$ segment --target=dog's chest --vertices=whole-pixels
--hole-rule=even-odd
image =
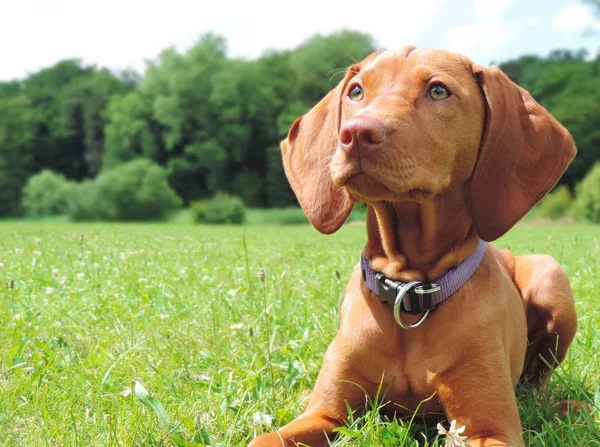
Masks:
[[[439,362],[440,356],[431,350],[424,350],[418,346],[403,347],[401,343],[394,346],[387,346],[376,354],[371,356],[360,364],[369,365],[367,370],[362,371],[372,386],[381,389],[382,396],[381,401],[389,401],[385,411],[395,413],[399,416],[412,415],[418,408],[420,413],[425,412],[436,412],[442,410],[435,396],[436,389],[435,385],[438,371],[447,367]],[[376,351],[370,350],[372,355]]]

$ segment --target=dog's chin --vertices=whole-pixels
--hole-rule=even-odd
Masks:
[[[402,202],[406,201],[421,202],[433,196],[433,193],[423,188],[417,188],[399,191],[395,191],[390,188],[375,178],[363,172],[349,176],[342,185],[356,201],[371,203],[384,201],[391,202]]]

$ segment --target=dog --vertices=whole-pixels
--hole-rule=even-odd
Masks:
[[[343,80],[307,114],[295,121],[281,147],[285,173],[308,219],[319,232],[330,235],[341,227],[355,203],[367,203],[367,240],[361,262],[354,268],[342,307],[340,329],[328,350],[304,414],[276,432],[257,436],[249,446],[325,446],[348,417],[348,409],[360,410],[366,395],[375,396],[380,386],[387,390],[382,412],[394,417],[410,416],[417,408],[422,413],[444,412],[447,418],[464,427],[468,447],[524,445],[514,389],[520,379],[539,387],[565,355],[578,327],[568,276],[549,255],[515,256],[488,243],[504,235],[555,185],[577,152],[571,135],[547,111],[496,67],[480,67],[464,56],[446,51],[407,47],[397,51],[380,51],[349,67]]]

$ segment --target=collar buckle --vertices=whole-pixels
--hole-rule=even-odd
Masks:
[[[383,303],[387,303],[393,306],[395,320],[403,329],[411,329],[420,326],[427,318],[433,307],[432,298],[431,294],[440,291],[440,285],[433,283],[424,283],[420,281],[415,281],[407,283],[393,280],[387,278],[381,273],[377,273],[376,277],[379,292],[378,296]],[[411,325],[404,323],[401,317],[401,312],[411,315],[417,315],[423,313],[423,315],[417,323]],[[410,311],[405,307],[405,298],[410,299]]]
[[[432,309],[432,303],[431,294],[440,290],[440,286],[434,283],[430,284],[425,284],[418,281],[407,283],[403,283],[403,286],[398,289],[394,304],[394,317],[399,326],[405,329],[411,329],[420,326],[428,317]],[[412,315],[416,315],[424,312],[422,317],[415,324],[408,324],[404,323],[401,317],[401,311]],[[411,311],[406,311],[404,304],[404,299],[406,295],[412,288],[415,293],[408,296],[411,302]],[[422,296],[421,300],[419,295]]]

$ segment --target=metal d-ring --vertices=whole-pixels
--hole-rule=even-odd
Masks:
[[[405,324],[402,320],[400,314],[400,310],[402,305],[403,299],[407,292],[414,287],[423,285],[423,283],[419,281],[413,281],[405,284],[400,288],[398,290],[394,305],[394,315],[395,319],[399,326],[405,329],[410,329],[415,328],[421,325],[426,319],[430,313],[430,309],[427,309],[419,321],[413,324]]]

